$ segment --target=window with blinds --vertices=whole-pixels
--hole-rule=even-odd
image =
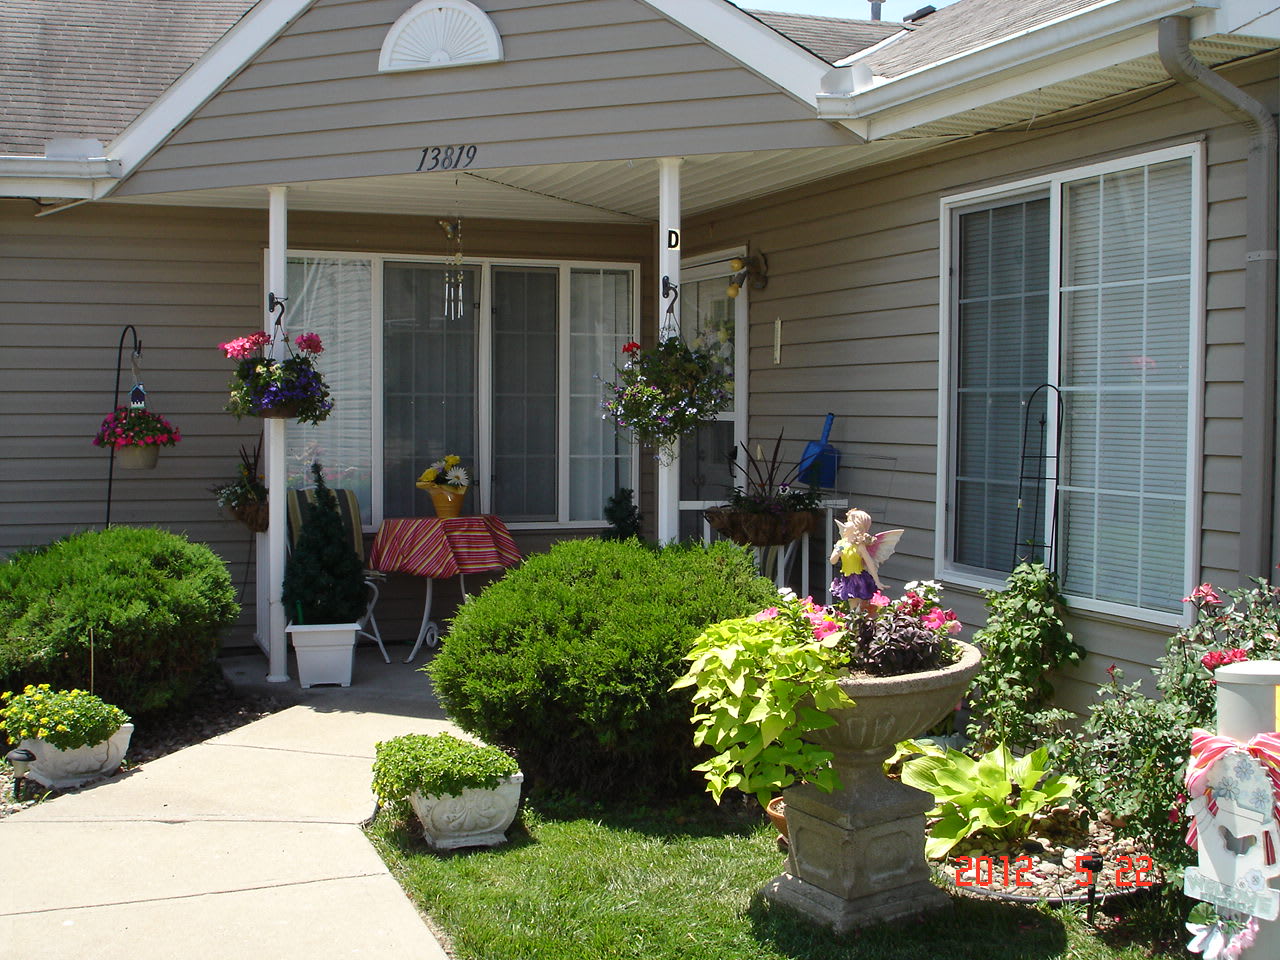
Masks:
[[[1037,550],[1013,542],[1020,473],[1045,478],[1023,483],[1024,504],[1037,484],[1040,504],[1058,498],[1056,541],[1056,558],[1065,594],[1097,609],[1178,614],[1187,583],[1191,484],[1189,445],[1193,378],[1195,177],[1192,156],[1058,179],[977,209],[971,202],[952,217],[950,517],[947,528],[947,561],[952,570],[969,570],[981,577],[1003,577],[1021,557],[1039,558]],[[1045,427],[1061,458],[1055,467],[1021,459],[1024,423],[1039,431],[1040,410],[1025,411],[1028,398],[1042,382],[1059,388],[1065,406],[1060,437],[1054,416]],[[1042,510],[1029,520],[1038,530],[1053,519]]]

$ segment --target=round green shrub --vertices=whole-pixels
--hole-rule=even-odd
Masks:
[[[662,790],[700,791],[702,782],[690,770],[701,759],[692,746],[690,693],[668,689],[685,672],[683,660],[693,641],[709,624],[754,613],[778,598],[772,583],[756,574],[749,552],[728,542],[652,548],[637,541],[565,540],[544,554],[536,555],[460,607],[442,649],[428,669],[440,700],[454,720],[481,739],[515,750],[525,774],[541,787],[590,795],[649,794]]]
[[[118,526],[71,536],[36,550],[19,553],[0,564],[0,689],[21,690],[28,684],[51,684],[54,688],[87,688],[135,716],[156,711],[185,699],[216,655],[218,630],[234,620],[240,610],[226,565],[207,547],[158,529]]]

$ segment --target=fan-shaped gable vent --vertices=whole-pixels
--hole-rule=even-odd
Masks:
[[[382,46],[379,64],[380,72],[421,70],[501,61],[503,57],[501,39],[489,16],[468,0],[423,0],[404,13],[393,25]]]

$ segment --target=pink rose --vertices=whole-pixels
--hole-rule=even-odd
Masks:
[[[1210,583],[1203,583],[1192,591],[1190,596],[1182,598],[1184,603],[1222,604],[1222,600]]]

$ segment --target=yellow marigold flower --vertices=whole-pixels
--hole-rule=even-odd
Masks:
[[[444,458],[444,463],[446,467],[451,467],[455,466],[461,462],[460,456],[456,455],[449,455]]]

